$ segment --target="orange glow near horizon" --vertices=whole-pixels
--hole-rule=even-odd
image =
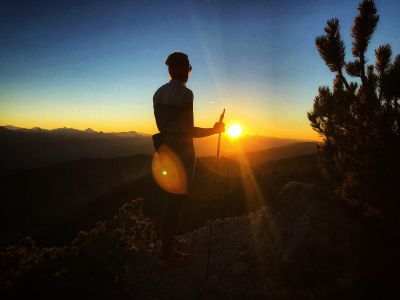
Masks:
[[[111,132],[116,132],[135,131],[148,134],[154,134],[158,131],[153,121],[143,122],[132,120],[131,122],[121,121],[115,121],[105,122],[101,120],[96,121],[92,120],[85,121],[43,120],[28,120],[24,121],[8,120],[4,118],[0,118],[0,126],[12,125],[17,127],[28,128],[41,127],[39,128],[50,130],[64,127],[84,130],[90,128],[96,131]],[[263,126],[262,130],[255,130],[251,127],[240,124],[242,131],[241,135],[255,135],[282,138],[291,138],[295,139],[320,141],[323,139],[307,125],[299,124],[299,126],[284,127],[280,127],[276,124],[268,124]],[[213,120],[208,121],[197,122],[196,126],[203,127],[209,127]]]
[[[61,107],[55,104],[50,104],[44,107],[40,106],[33,108],[21,105],[13,107],[4,106],[0,111],[0,125],[11,125],[26,128],[39,127],[45,129],[52,129],[65,127],[83,130],[90,128],[96,131],[112,132],[135,131],[150,134],[158,133],[151,105],[144,104],[138,107],[128,105],[121,107],[105,105],[100,105],[92,107],[82,104],[78,105],[68,104]],[[276,108],[263,105],[261,107],[247,106],[243,103],[233,103],[223,98],[219,104],[215,103],[210,106],[199,99],[195,109],[195,126],[202,127],[211,127],[217,121],[223,106],[228,108],[224,119],[227,127],[232,124],[238,124],[242,129],[242,135],[255,135],[282,138],[322,141],[317,133],[312,130],[304,112],[287,110],[283,107]]]
[[[67,102],[72,95],[79,99],[80,95],[76,94],[65,96],[57,102],[33,98],[31,105],[21,100],[28,99],[28,96],[15,97],[11,103],[0,103],[0,125],[11,125],[26,128],[39,127],[45,129],[52,129],[64,127],[82,130],[90,128],[96,131],[112,132],[135,131],[150,134],[158,132],[155,122],[151,100],[140,102],[134,99],[125,99],[119,103],[117,99],[103,99],[94,105],[89,101],[93,99],[71,102]],[[322,139],[312,129],[307,118],[305,108],[300,105],[288,105],[285,99],[272,94],[263,95],[259,95],[256,90],[246,90],[234,93],[227,88],[221,86],[212,104],[209,103],[210,96],[198,95],[192,86],[195,93],[194,108],[195,126],[209,128],[217,121],[223,108],[226,107],[225,122],[226,126],[236,123],[242,128],[242,135],[250,135],[320,141]],[[152,89],[145,99],[151,99]]]

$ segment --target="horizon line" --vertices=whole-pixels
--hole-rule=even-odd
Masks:
[[[39,127],[37,126],[29,128],[16,126],[8,124],[6,125],[0,125],[0,127],[3,127],[10,130],[14,130],[6,127],[11,127],[15,130],[22,129],[28,130],[39,129],[44,130],[51,131],[59,129],[70,129],[79,131],[84,132],[88,130],[90,130],[97,133],[106,133],[104,134],[111,133],[109,134],[116,133],[123,133],[134,132],[141,135],[145,135],[150,136],[154,134],[152,133],[142,132],[134,130],[122,131],[101,131],[103,130],[98,131],[92,128],[93,127],[88,127],[85,129],[79,129],[71,127],[64,127],[48,128]],[[294,140],[308,142],[315,142],[320,143],[320,141],[316,140],[301,138],[303,139],[288,137],[283,137],[271,136],[256,134],[253,135],[249,134],[245,134],[245,136],[258,137],[270,138],[283,139]]]

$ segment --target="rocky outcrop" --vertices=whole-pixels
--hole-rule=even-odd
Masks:
[[[134,281],[140,285],[133,289],[138,297],[144,299],[322,299],[352,298],[353,292],[360,279],[364,238],[363,231],[348,213],[344,202],[332,192],[318,186],[296,182],[287,183],[270,208],[264,207],[246,216],[213,221],[212,247],[208,280],[205,276],[206,259],[209,234],[209,225],[182,236],[189,242],[193,259],[191,263],[181,268],[162,270],[158,268],[156,256],[142,257],[142,270],[138,272],[143,277]]]
[[[251,232],[251,227],[248,216],[213,220],[213,232],[211,240],[211,252],[208,278],[205,277],[207,258],[207,250],[209,238],[209,223],[205,226],[182,236],[188,242],[193,259],[189,264],[179,268],[161,269],[157,266],[157,256],[141,256],[141,269],[137,271],[141,278],[134,281],[139,284],[133,288],[136,297],[140,299],[205,299],[209,300],[216,299],[264,299],[268,294],[266,290],[266,284],[260,263],[256,254]]]
[[[315,185],[296,182],[290,182],[283,189],[269,208],[263,208],[252,218],[255,228],[257,245],[259,256],[263,258],[263,263],[268,266],[271,271],[274,280],[278,279],[281,283],[294,289],[300,287],[304,293],[305,286],[315,294],[319,290],[325,294],[334,294],[341,292],[345,289],[352,289],[357,283],[360,276],[366,238],[360,227],[349,214],[349,210],[345,203],[333,192]]]

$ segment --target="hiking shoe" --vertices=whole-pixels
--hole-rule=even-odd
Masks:
[[[174,249],[182,251],[187,251],[189,248],[189,246],[185,239],[182,239],[174,238],[172,242],[172,248],[176,248]]]
[[[171,249],[181,252],[187,252],[189,248],[189,244],[185,241],[187,240],[174,238],[172,241]],[[162,244],[161,240],[157,240],[157,241],[147,244],[145,248],[145,251],[151,254],[153,254],[160,253],[162,248]]]
[[[148,253],[152,255],[159,254],[161,251],[162,244],[161,241],[160,241],[156,240],[158,241],[152,242],[146,245],[145,250]]]
[[[176,252],[176,251],[166,258],[164,258],[160,257],[159,264],[158,264],[160,268],[180,267],[186,265],[191,259],[191,255],[186,253]]]

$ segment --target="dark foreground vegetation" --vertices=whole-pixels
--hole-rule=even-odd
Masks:
[[[6,248],[0,255],[1,280],[0,285],[2,298],[6,299],[11,297],[21,299],[49,299],[55,297],[63,299],[92,298],[113,298],[127,292],[126,287],[137,289],[135,278],[137,253],[143,246],[155,238],[152,223],[142,215],[140,199],[125,203],[119,210],[119,213],[110,220],[97,222],[96,226],[88,231],[80,231],[78,235],[73,242],[62,247],[39,247],[32,238],[28,237],[23,239],[17,244]]]

